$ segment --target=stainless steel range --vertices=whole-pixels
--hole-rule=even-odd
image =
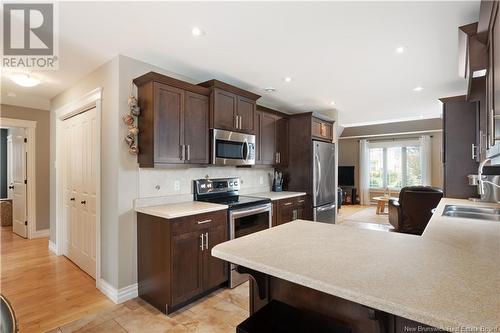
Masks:
[[[222,178],[220,179],[200,179],[194,181],[194,200],[228,205],[229,238],[232,239],[244,236],[252,233],[270,228],[272,223],[272,209],[271,200],[267,199],[248,196],[243,196],[239,195],[240,185],[240,178]],[[236,266],[230,263],[229,280],[229,287],[233,288],[242,283],[248,280],[248,276],[240,274],[236,271]]]

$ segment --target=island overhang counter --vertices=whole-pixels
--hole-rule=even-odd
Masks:
[[[213,256],[238,265],[240,270],[251,274],[250,297],[250,313],[254,312],[273,299],[298,307],[319,312],[350,324],[355,332],[402,332],[411,327],[426,329],[433,327],[452,332],[473,331],[500,331],[500,325],[500,224],[487,221],[441,217],[445,204],[473,204],[465,200],[443,199],[422,236],[377,231],[299,220],[217,245],[212,251]]]

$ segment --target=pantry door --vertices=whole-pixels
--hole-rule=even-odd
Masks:
[[[65,255],[87,273],[95,279],[96,269],[96,166],[96,153],[95,149],[96,137],[96,110],[94,108],[70,118],[64,121],[64,173],[64,200],[65,204],[66,236],[64,250]]]
[[[12,214],[13,220],[13,232],[24,238],[28,237],[27,222],[27,186],[26,182],[27,178],[26,167],[27,158],[25,137],[26,139],[25,129],[17,128],[12,128],[8,140],[8,147],[9,157],[8,166],[10,179],[9,188],[9,195],[12,199],[13,210]]]

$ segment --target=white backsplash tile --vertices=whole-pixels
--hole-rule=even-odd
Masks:
[[[249,194],[269,191],[272,184],[273,168],[247,168],[225,167],[206,167],[202,168],[157,169],[150,168],[139,168],[139,199],[151,198],[148,200],[139,200],[140,205],[145,205],[180,202],[188,200],[192,200],[193,190],[193,180],[208,177],[213,178],[239,177],[241,181],[241,194]],[[175,190],[175,182],[179,181],[179,190]],[[260,182],[262,178],[262,185]]]

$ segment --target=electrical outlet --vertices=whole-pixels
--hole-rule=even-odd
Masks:
[[[264,181],[264,179],[261,175],[259,179],[259,184],[262,185],[263,185]]]
[[[174,180],[174,191],[180,191],[180,181],[176,180],[175,182]]]

